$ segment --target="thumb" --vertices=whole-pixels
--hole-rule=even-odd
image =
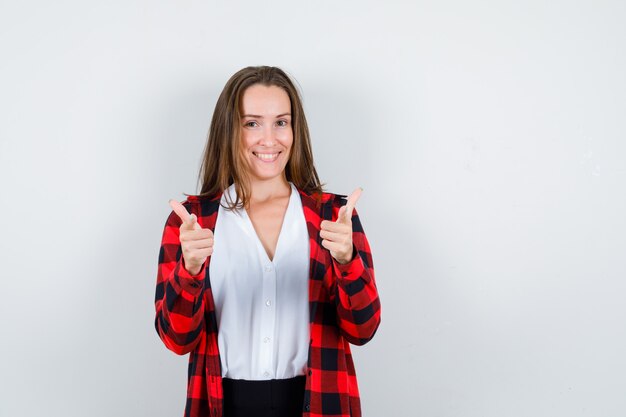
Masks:
[[[190,229],[196,230],[201,229],[201,227],[197,221],[197,216],[194,214],[196,213],[192,213],[191,215],[190,213],[188,225]]]
[[[338,212],[338,214],[336,222],[341,222],[339,223],[345,222],[348,218],[346,215],[346,205],[342,206],[341,206]]]

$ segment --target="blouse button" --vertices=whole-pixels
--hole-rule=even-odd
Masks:
[[[267,307],[271,306],[271,300],[267,299],[265,304],[267,305],[265,306],[269,306]]]

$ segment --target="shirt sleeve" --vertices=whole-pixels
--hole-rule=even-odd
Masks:
[[[336,282],[336,291],[335,298],[337,309],[337,317],[338,325],[344,337],[351,343],[357,345],[363,345],[372,339],[379,326],[381,318],[381,304],[375,280],[372,256],[370,246],[355,208],[352,214],[354,258],[346,264],[340,264],[331,255],[333,276]],[[333,221],[337,218],[339,207],[335,206],[333,210]],[[341,205],[345,205],[346,201],[344,199]]]
[[[181,220],[173,210],[166,220],[160,246],[155,299],[155,327],[159,336],[167,348],[180,355],[186,354],[193,350],[201,338],[204,330],[204,299],[203,294],[206,269],[206,261],[197,275],[192,275],[185,269],[179,237]]]

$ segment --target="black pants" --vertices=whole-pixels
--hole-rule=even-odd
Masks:
[[[304,375],[288,379],[279,379],[256,381],[223,378],[224,408],[224,417],[301,417],[303,412],[303,402],[306,378]]]

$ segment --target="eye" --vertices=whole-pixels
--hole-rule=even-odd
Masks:
[[[286,120],[279,120],[277,123],[280,125],[278,126],[284,127],[288,125],[288,121]]]
[[[258,122],[254,121],[250,121],[246,123],[245,122],[244,126],[251,127],[256,127],[251,124],[255,124]]]

